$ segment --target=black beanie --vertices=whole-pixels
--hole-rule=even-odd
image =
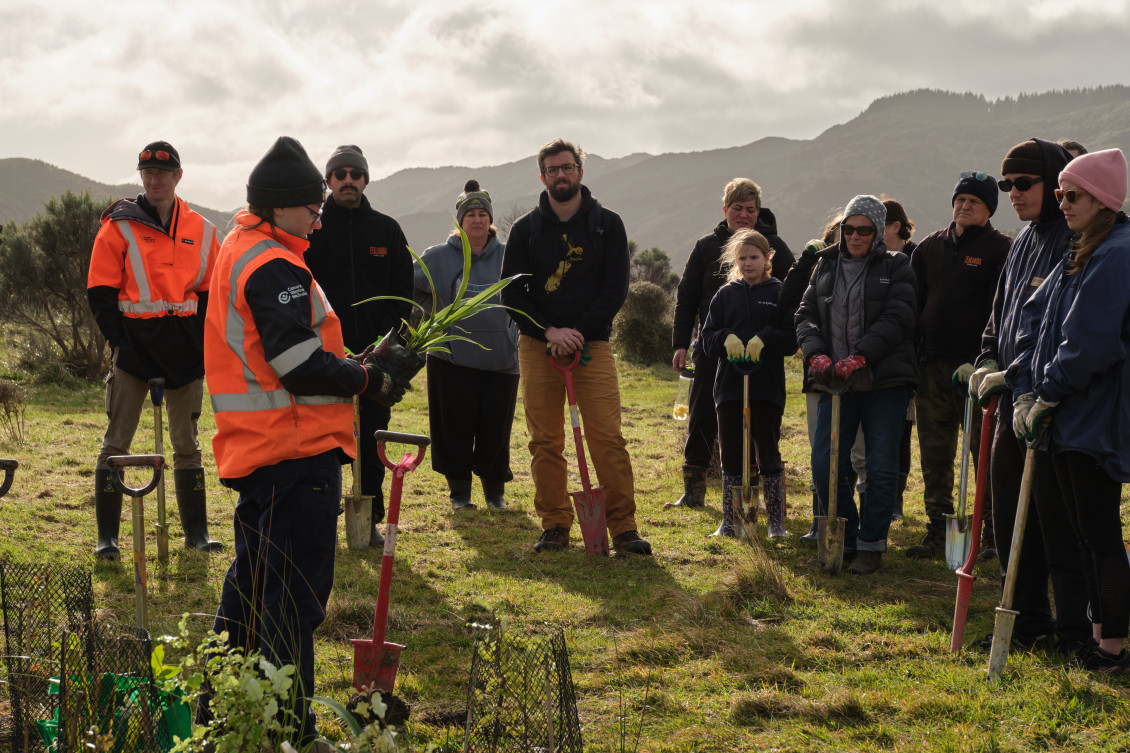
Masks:
[[[951,200],[951,207],[959,194],[967,194],[975,196],[984,202],[989,210],[990,218],[995,212],[998,205],[999,190],[994,177],[986,173],[974,172],[961,173],[958,182],[954,188]],[[982,180],[978,178],[984,176]]]
[[[139,153],[138,170],[153,168],[174,172],[181,168],[179,155],[174,147],[166,141],[156,141],[149,144]],[[164,159],[159,158],[158,152],[164,155]]]
[[[1010,173],[1017,174],[1023,174],[1045,176],[1045,155],[1039,144],[1032,138],[1011,148],[1002,162],[1001,171],[1003,176]]]
[[[250,205],[265,208],[282,208],[324,203],[326,196],[326,187],[322,176],[300,143],[291,137],[281,136],[252,170],[247,183],[247,200]]]

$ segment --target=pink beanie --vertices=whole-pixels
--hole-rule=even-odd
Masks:
[[[1121,149],[1110,149],[1081,155],[1069,162],[1059,175],[1060,186],[1066,179],[1084,189],[1104,206],[1114,211],[1120,211],[1127,194],[1127,163]]]

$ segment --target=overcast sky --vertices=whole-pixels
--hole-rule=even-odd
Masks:
[[[33,157],[109,184],[135,180],[136,153],[148,142],[162,137],[179,149],[185,169],[180,195],[213,208],[230,209],[243,203],[247,173],[279,134],[299,138],[321,169],[336,144],[361,145],[375,180],[405,167],[496,164],[526,158],[551,137],[564,136],[605,157],[735,146],[769,136],[809,138],[860,113],[876,97],[917,88],[974,91],[993,98],[1054,89],[1130,82],[1130,0],[581,0],[304,2],[291,0],[54,0],[8,1],[0,9],[0,157]]]

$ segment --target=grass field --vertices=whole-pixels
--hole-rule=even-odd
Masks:
[[[405,737],[416,743],[435,742],[440,750],[461,750],[473,631],[468,622],[485,617],[479,599],[509,618],[512,632],[550,623],[565,628],[586,751],[872,751],[1130,750],[1130,679],[1099,678],[1067,666],[1067,657],[1041,653],[1013,655],[1000,683],[984,681],[986,655],[970,649],[954,656],[948,649],[957,578],[940,562],[917,562],[900,551],[921,538],[925,526],[916,456],[903,521],[892,526],[890,550],[878,575],[830,577],[807,563],[815,552],[796,537],[809,527],[809,459],[797,363],[792,363],[783,438],[790,504],[789,539],[760,546],[704,538],[719,520],[720,485],[712,483],[704,511],[661,510],[681,493],[681,425],[669,416],[676,381],[669,369],[620,366],[624,426],[635,467],[639,529],[656,550],[653,558],[594,560],[585,555],[576,527],[571,551],[541,556],[531,550],[541,528],[534,513],[521,403],[513,435],[510,511],[496,512],[480,507],[452,515],[443,480],[426,465],[406,478],[387,639],[404,644],[396,693],[413,706]],[[95,562],[92,474],[104,422],[100,385],[33,386],[23,442],[0,436],[0,455],[21,462],[13,488],[0,504],[0,556],[20,560],[84,564],[92,569],[101,619],[133,623],[132,569],[125,563]],[[215,427],[207,399],[200,426],[208,476],[210,532],[228,545],[228,554],[212,557],[183,549],[170,482],[168,486],[172,540],[169,564],[157,564],[154,537],[149,533],[151,632],[170,633],[186,611],[197,634],[209,628],[230,553],[233,494],[216,480],[210,446]],[[333,598],[317,644],[319,692],[343,700],[349,695],[353,653],[348,639],[369,636],[381,553],[347,551],[342,528]],[[979,564],[966,640],[989,633],[998,593],[996,561]],[[394,411],[394,430],[428,433],[422,374],[413,392]],[[133,451],[152,451],[152,422],[146,410]],[[131,523],[124,509],[121,541],[128,549]]]

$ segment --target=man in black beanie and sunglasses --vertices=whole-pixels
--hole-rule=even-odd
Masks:
[[[327,162],[325,176],[331,195],[324,203],[321,228],[313,233],[303,259],[328,298],[339,319],[346,349],[358,354],[410,317],[411,304],[398,301],[380,301],[354,306],[356,302],[376,296],[397,296],[411,300],[414,288],[413,263],[404,234],[394,219],[375,210],[363,193],[369,181],[368,163],[360,148],[354,145],[342,145],[335,150]],[[383,546],[383,538],[376,526],[384,517],[383,481],[386,469],[378,457],[374,431],[388,428],[391,414],[389,408],[371,400],[361,400],[361,495],[372,496],[372,525],[369,544],[371,548]]]

